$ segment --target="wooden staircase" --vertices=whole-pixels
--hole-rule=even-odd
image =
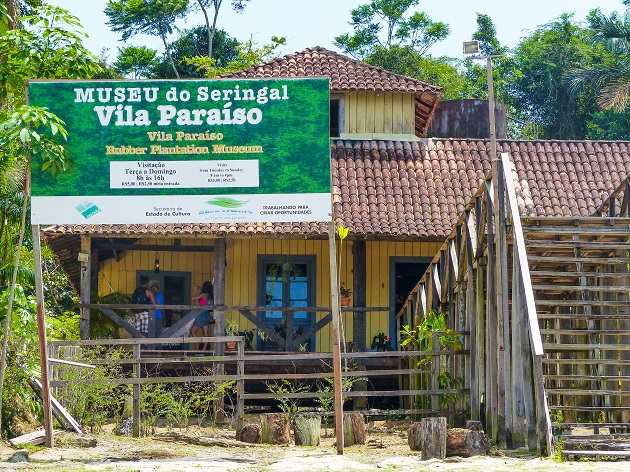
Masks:
[[[555,438],[565,440],[565,456],[620,457],[630,456],[630,435],[630,218],[593,217],[576,219],[560,218],[523,218],[523,228],[537,313],[544,347],[543,370],[544,384]]]

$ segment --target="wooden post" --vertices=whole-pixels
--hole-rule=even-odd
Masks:
[[[352,242],[353,262],[353,288],[354,292],[353,301],[355,307],[366,307],[366,244],[365,240],[358,240]],[[367,350],[366,341],[367,312],[353,312],[353,340],[356,351],[361,352]],[[353,398],[353,408],[356,410],[366,409],[368,397],[359,396]],[[367,391],[367,380],[360,380],[355,382],[354,389],[361,391]],[[365,365],[360,363],[356,366],[358,370],[365,370]]]
[[[214,279],[213,284],[214,304],[218,306],[225,305],[225,278],[226,256],[226,242],[225,238],[216,238],[214,246]],[[225,336],[225,311],[221,310],[215,310],[214,315],[215,315],[214,336]],[[215,423],[224,421],[224,400],[222,396],[213,402],[213,411]],[[213,353],[216,357],[224,355],[224,343],[213,343]],[[224,375],[224,364],[220,362],[214,365],[214,370],[217,375]]]
[[[531,376],[527,379],[524,375],[525,371],[524,364],[529,362],[529,358],[524,356],[522,347],[524,340],[528,341],[526,334],[527,326],[524,314],[524,303],[520,270],[518,262],[518,248],[514,245],[513,250],[512,303],[512,344],[505,347],[511,349],[512,369],[512,424],[507,426],[511,431],[511,447],[519,447],[524,446],[527,433],[526,426],[533,422],[534,417],[528,418],[525,409],[533,407],[533,398],[526,399],[525,395],[531,391],[526,391],[526,383],[531,384]]]
[[[80,303],[83,305],[91,303],[91,278],[92,268],[91,261],[92,257],[91,238],[90,236],[81,236],[81,250],[80,259],[81,263],[80,278]],[[85,340],[90,339],[90,307],[82,307],[80,310],[80,339]]]
[[[496,264],[493,219],[492,184],[487,181],[486,200],[487,222],[487,280],[486,289],[487,293],[486,302],[487,321],[486,340],[487,365],[486,388],[486,430],[493,444],[497,444],[499,439],[498,432],[498,403],[499,399],[498,384],[498,360],[497,327],[498,323],[496,305],[497,296],[496,291]]]
[[[54,447],[53,430],[53,424],[50,389],[48,357],[44,305],[44,298],[42,268],[40,230],[39,225],[33,225],[32,230],[35,272],[35,279],[37,306],[37,320],[39,344],[43,407],[44,415],[44,425],[46,437],[46,446],[50,448]]]
[[[141,413],[140,396],[141,398],[141,385],[137,382],[133,384],[132,399],[132,419],[133,437],[140,437]],[[133,344],[133,359],[136,361],[133,365],[133,371],[135,379],[141,379],[141,368],[139,360],[141,355],[140,350],[141,344]]]
[[[511,376],[510,341],[510,315],[508,299],[508,271],[507,252],[505,198],[505,181],[502,161],[497,158],[496,162],[497,178],[495,204],[496,250],[497,315],[498,323],[497,343],[499,356],[498,361],[498,433],[499,441],[506,444],[508,448],[512,448],[510,431],[512,419]]]
[[[421,421],[420,438],[421,448],[421,456],[422,460],[426,460],[436,458],[442,460],[446,457],[447,427],[447,422],[445,417],[439,417],[435,418],[423,418]]]
[[[467,224],[465,234],[466,258],[466,304],[465,311],[466,325],[470,332],[469,339],[470,352],[469,357],[469,372],[468,387],[470,390],[470,404],[471,418],[474,420],[480,420],[480,401],[478,385],[478,380],[479,364],[477,359],[478,343],[477,332],[479,329],[476,313],[476,286],[475,282],[476,270],[474,267],[475,247],[472,242],[476,239],[476,230],[472,225],[472,220],[470,211],[466,211],[466,215],[465,220]]]
[[[355,307],[366,307],[366,242],[362,240],[353,241],[353,288],[354,292],[353,299]],[[353,339],[356,350],[362,352],[366,350],[366,312],[355,312],[353,315]]]
[[[243,377],[245,374],[245,362],[244,358],[245,346],[245,340],[237,343],[237,376],[238,378],[236,382],[237,390],[236,406],[237,422],[237,431],[239,431],[243,428],[244,406],[244,381]]]
[[[340,336],[339,332],[340,316],[338,273],[336,251],[335,231],[336,227],[334,221],[328,222],[329,244],[330,278],[331,288],[332,324],[333,377],[334,404],[335,420],[335,428],[337,453],[342,455],[344,446],[343,441],[344,437],[343,432],[343,403],[342,390],[341,367]]]
[[[475,305],[476,319],[476,344],[475,361],[477,366],[477,370],[476,374],[477,382],[476,388],[479,401],[479,420],[482,421],[485,428],[486,422],[486,415],[482,413],[481,405],[482,407],[481,399],[484,399],[483,403],[484,409],[487,409],[488,401],[486,386],[486,377],[487,363],[485,359],[486,335],[486,318],[484,298],[484,284],[485,278],[484,271],[484,267],[482,263],[482,258],[478,257],[477,262],[475,285],[476,307]]]

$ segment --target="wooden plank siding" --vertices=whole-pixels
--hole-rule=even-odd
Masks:
[[[328,242],[324,240],[284,239],[275,238],[259,239],[249,239],[239,238],[226,240],[227,264],[225,281],[226,282],[226,306],[257,306],[258,266],[258,255],[290,255],[295,256],[310,255],[315,256],[315,306],[331,306],[328,257]],[[419,257],[432,258],[440,248],[440,242],[422,242],[366,241],[367,268],[366,305],[373,306],[390,306],[390,257]],[[136,285],[136,270],[152,270],[155,258],[155,251],[125,251],[120,254],[119,262],[109,259],[101,263],[99,274],[99,295],[105,295],[113,292],[132,293]],[[212,280],[214,253],[180,252],[157,251],[162,272],[191,272],[191,286],[200,285],[206,280]],[[367,329],[366,338],[369,344],[373,336],[380,332],[389,333],[389,313],[368,311],[366,323]],[[339,269],[340,280],[352,289],[353,273],[352,241],[344,241]],[[316,334],[316,351],[327,352],[331,349],[331,329],[330,324]],[[351,342],[353,334],[353,313],[343,313],[345,340]],[[254,327],[248,320],[232,310],[227,312],[227,319],[236,319],[241,329],[250,329]],[[182,246],[211,245],[212,239],[181,239]],[[173,239],[140,239],[137,244],[173,245]],[[326,312],[317,312],[315,322],[326,316]]]
[[[385,92],[344,92],[345,124],[343,133],[358,134],[371,134],[375,133],[394,134],[415,134],[415,99],[413,94],[409,94]]]

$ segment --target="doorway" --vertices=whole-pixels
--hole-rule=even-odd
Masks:
[[[282,307],[303,307],[314,306],[315,282],[315,256],[265,255],[260,255],[258,263],[259,285],[258,302],[259,306]],[[257,313],[260,320],[270,329],[285,337],[286,333],[286,318],[281,311],[265,311]],[[294,311],[294,336],[299,336],[314,324],[314,313],[305,311]],[[280,350],[279,346],[273,341],[269,339],[263,340],[259,338],[257,349],[262,350]],[[315,337],[313,334],[300,348],[309,351],[314,349]]]
[[[427,258],[401,257],[392,257],[390,260],[390,304],[394,309],[390,316],[390,332],[389,336],[398,342],[399,336],[395,315],[400,311],[410,293],[419,281],[426,271],[430,264],[431,259]],[[412,322],[412,319],[407,322]]]
[[[136,286],[139,286],[142,277],[146,277],[150,280],[159,282],[160,290],[164,298],[165,305],[190,305],[191,301],[191,272],[167,272],[167,271],[156,273],[152,271],[136,271]],[[165,310],[164,315],[164,328],[172,326],[176,322],[188,313],[188,311],[183,312],[178,310]]]

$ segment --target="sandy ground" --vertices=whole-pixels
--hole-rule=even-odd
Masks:
[[[110,433],[95,435],[98,444],[90,449],[69,445],[78,435],[63,433],[56,437],[56,447],[52,449],[38,447],[28,449],[28,459],[16,463],[9,460],[17,451],[5,445],[0,447],[0,470],[93,471],[174,471],[191,470],[312,472],[327,471],[393,471],[400,472],[415,471],[536,471],[549,470],[582,472],[587,471],[630,471],[630,461],[612,462],[556,462],[550,459],[541,459],[525,451],[493,451],[491,456],[468,458],[453,457],[442,461],[434,460],[422,461],[419,453],[409,450],[405,431],[377,426],[368,429],[368,441],[366,445],[346,447],[343,455],[337,455],[333,437],[323,437],[321,447],[309,447],[248,445],[223,447],[219,446],[200,446],[153,436],[137,439],[116,437]],[[235,431],[192,427],[184,434],[195,436],[234,440]]]

